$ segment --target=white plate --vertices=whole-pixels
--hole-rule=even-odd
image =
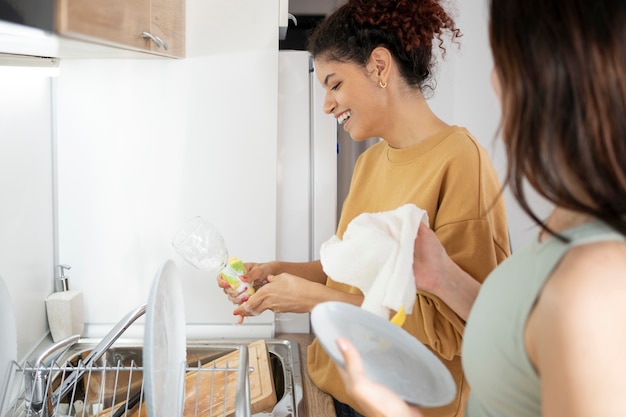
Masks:
[[[318,305],[312,310],[311,321],[313,330],[325,350],[337,365],[344,366],[344,360],[336,345],[336,339],[341,336],[347,338],[357,349],[362,357],[366,374],[369,378],[386,386],[396,392],[406,401],[412,404],[427,407],[441,406],[449,403],[454,399],[456,392],[454,380],[445,365],[423,344],[403,329],[368,311],[350,304],[339,302],[326,302]]]
[[[15,319],[11,299],[7,287],[0,276],[0,379],[0,409],[0,415],[4,416],[9,404],[2,406],[1,402],[6,389],[5,385],[12,368],[12,364],[17,360],[17,337]],[[10,398],[4,398],[9,402]]]
[[[144,369],[145,397],[148,417],[179,417],[183,415],[184,399],[184,382],[186,366],[186,342],[185,329],[184,302],[181,285],[173,261],[168,260],[159,269],[152,284],[146,311],[146,325],[144,337],[143,363]]]

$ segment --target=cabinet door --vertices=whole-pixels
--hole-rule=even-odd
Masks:
[[[149,32],[151,27],[150,0],[57,0],[57,31],[63,35],[126,46],[138,49],[150,50],[152,41],[141,34],[145,32]]]
[[[152,19],[150,29],[151,34],[156,36],[167,44],[167,51],[164,51],[155,44],[151,44],[151,50],[158,53],[163,53],[177,57],[185,57],[185,23],[186,19],[185,10],[185,0],[151,0],[151,11]]]

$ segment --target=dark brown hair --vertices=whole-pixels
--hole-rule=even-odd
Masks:
[[[432,48],[435,40],[444,55],[443,34],[449,32],[454,42],[462,35],[453,21],[437,0],[350,0],[321,22],[309,37],[307,47],[314,58],[322,56],[326,59],[365,65],[373,49],[382,45],[390,51],[398,63],[401,74],[409,86],[422,88],[431,76],[433,63]]]
[[[523,188],[524,177],[543,196],[558,206],[588,214],[605,222],[621,233],[626,234],[626,5],[623,0],[571,0],[566,3],[554,0],[491,0],[490,39],[496,69],[501,85],[503,114],[501,130],[508,156],[508,168],[506,180],[523,209],[542,227],[549,231],[544,222],[535,215],[528,203]]]

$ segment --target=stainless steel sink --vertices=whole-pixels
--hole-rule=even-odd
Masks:
[[[121,400],[128,404],[135,396],[140,402],[143,381],[142,374],[142,341],[119,338],[98,360],[94,368],[83,373],[68,389],[61,390],[64,382],[71,380],[70,375],[80,369],[80,364],[101,341],[94,339],[80,339],[60,355],[49,368],[49,386],[45,391],[50,393],[47,400],[44,414],[32,413],[22,404],[13,406],[8,416],[53,416],[57,417],[74,416],[87,416],[110,417],[124,416],[119,406]],[[300,358],[297,341],[289,339],[266,339],[277,402],[273,409],[252,414],[258,417],[297,417],[304,413],[303,390]],[[209,340],[187,340],[187,355],[188,369],[196,369],[205,364],[255,341],[251,339],[213,339]],[[16,381],[28,380],[28,373],[34,370],[27,365],[15,368]],[[24,404],[28,402],[23,394]],[[83,410],[77,408],[79,403]],[[55,398],[54,392],[59,393]]]

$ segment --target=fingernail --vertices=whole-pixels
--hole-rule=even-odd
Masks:
[[[336,341],[336,343],[340,351],[346,351],[347,347],[345,340],[346,339],[340,338],[339,337]]]

